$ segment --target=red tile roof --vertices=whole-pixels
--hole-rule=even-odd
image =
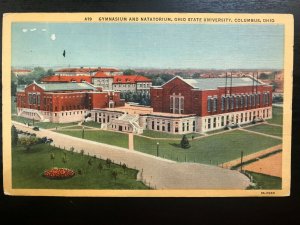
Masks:
[[[91,83],[91,78],[93,77],[87,76],[59,76],[56,75],[52,76],[45,77],[41,80],[44,82],[77,82],[77,83],[85,81],[89,83]]]
[[[108,75],[101,71],[99,71],[92,77],[106,77],[104,78],[112,77]]]
[[[143,76],[135,75],[118,75],[113,77],[114,79],[114,83],[128,83],[145,82],[151,82],[151,79],[148,78]]]

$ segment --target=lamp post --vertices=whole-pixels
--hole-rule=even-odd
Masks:
[[[243,172],[243,151],[241,151],[241,172]]]
[[[159,155],[159,142],[157,142],[157,158]]]
[[[84,139],[84,126],[82,129],[82,139]]]

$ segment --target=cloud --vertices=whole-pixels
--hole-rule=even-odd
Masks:
[[[31,31],[36,31],[37,29],[36,28],[32,28],[32,29],[29,30]]]
[[[56,40],[56,35],[55,34],[51,34],[50,39],[54,41]]]
[[[40,29],[44,32],[48,30],[45,29]]]
[[[22,32],[27,32],[29,30],[24,28],[23,27]]]

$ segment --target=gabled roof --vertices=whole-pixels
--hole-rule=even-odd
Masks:
[[[173,80],[177,78],[181,80],[192,87],[192,88],[202,90],[213,90],[218,88],[219,87],[225,87],[226,85],[226,78],[205,78],[189,79],[185,79],[179,76],[176,76],[161,86],[162,87]],[[243,86],[252,86],[253,84],[256,86],[264,85],[254,79],[254,83],[252,78],[247,77],[244,77],[240,78],[232,78],[232,87]],[[231,87],[231,79],[227,77],[227,87]]]
[[[71,83],[44,83],[38,84],[34,82],[35,84],[41,88],[46,91],[70,91],[87,90],[97,90],[94,86],[88,83]]]

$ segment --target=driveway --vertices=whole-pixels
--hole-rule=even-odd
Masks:
[[[130,168],[134,168],[140,171],[138,175],[138,179],[142,180],[148,185],[156,189],[245,189],[250,183],[249,179],[244,175],[236,171],[222,168],[215,166],[193,163],[182,163],[160,158],[136,151],[96,142],[78,138],[54,132],[50,130],[40,129],[40,131],[33,131],[31,127],[27,127],[23,124],[13,122],[17,129],[28,131],[32,133],[36,133],[38,137],[46,136],[53,139],[53,144],[58,147],[68,150],[73,146],[78,153],[82,148],[86,154],[93,155],[103,159],[110,158],[115,163],[125,163]]]

